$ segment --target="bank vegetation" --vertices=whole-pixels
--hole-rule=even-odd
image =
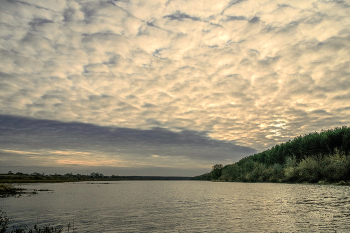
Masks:
[[[202,180],[229,181],[244,182],[286,182],[297,183],[301,182],[327,184],[328,183],[333,183],[346,185],[350,185],[350,128],[343,126],[343,127],[311,133],[303,136],[299,136],[287,142],[273,147],[260,153],[246,157],[235,163],[224,166],[220,164],[214,165],[211,172],[196,177],[193,179]]]

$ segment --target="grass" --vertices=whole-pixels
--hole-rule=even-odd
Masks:
[[[1,184],[0,182],[0,197],[2,198],[6,197],[19,195],[19,196],[26,193],[29,194],[36,194],[36,192],[34,191],[30,193],[26,192],[25,193],[25,189],[17,188],[16,188],[11,184]]]
[[[27,226],[21,227],[12,227],[12,230],[9,230],[10,226],[9,226],[11,218],[5,215],[7,214],[0,209],[0,233],[59,233],[63,232],[63,227],[59,226],[53,227],[49,225],[44,226],[40,227],[36,225],[35,224],[33,228],[28,228]],[[0,197],[3,198],[12,196],[16,196],[18,197],[23,195],[21,194],[36,194],[40,191],[53,191],[51,190],[45,189],[41,189],[32,191],[28,191],[25,189],[20,188],[16,188],[11,184],[4,184],[0,183]],[[68,232],[72,232],[72,233],[76,232],[74,226],[74,222],[73,225],[69,224],[68,223],[67,229],[68,227]]]
[[[25,194],[31,195],[38,194],[38,192],[47,191],[52,191],[54,190],[42,189],[35,189],[30,191],[26,189],[22,188],[17,188],[12,185],[13,184],[5,183],[0,183],[0,198],[4,198],[13,196],[15,197],[19,197]]]
[[[10,228],[10,224],[11,218],[7,216],[5,212],[3,212],[0,207],[0,233],[62,233],[63,231],[63,227],[61,226],[51,227],[53,226],[48,225],[40,227],[41,226],[36,225],[35,224],[33,228],[23,227],[11,227],[14,229],[10,230],[7,230]],[[76,228],[74,228],[74,222],[71,226],[70,222],[67,226],[68,233],[73,232],[71,233],[76,233]]]

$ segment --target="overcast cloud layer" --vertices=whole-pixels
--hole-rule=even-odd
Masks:
[[[297,135],[350,124],[350,1],[266,1],[262,0],[202,1],[144,1],[120,0],[108,1],[0,0],[0,114],[15,121],[23,117],[30,117],[29,122],[35,119],[87,123],[79,125],[67,123],[67,127],[82,127],[99,133],[77,139],[87,142],[88,151],[84,151],[80,146],[68,145],[64,150],[84,153],[94,150],[111,156],[114,152],[100,149],[114,137],[121,139],[120,133],[125,131],[127,135],[142,132],[142,138],[132,136],[133,151],[116,143],[121,152],[114,155],[127,167],[134,163],[145,163],[144,156],[169,156],[167,162],[157,161],[154,166],[175,167],[179,154],[167,149],[167,143],[173,139],[176,148],[187,148],[180,150],[189,163],[198,163],[200,167],[210,163],[234,161],[241,157],[286,141]],[[21,151],[58,149],[40,146],[33,148],[26,146],[20,148],[13,141],[2,145],[3,150]],[[176,138],[184,136],[202,141],[198,144],[184,144]],[[207,152],[199,145],[206,140],[213,142]],[[145,141],[144,133],[149,133],[158,142]],[[117,129],[106,134],[105,142],[100,142],[104,130]],[[21,146],[26,145],[23,138],[11,131],[15,138],[23,142]],[[86,161],[95,161],[94,155],[86,155]],[[208,154],[218,152],[217,160]],[[69,138],[67,132],[56,137]],[[90,140],[96,140],[95,150],[91,145]],[[226,148],[232,149],[232,159]],[[218,148],[229,143],[228,147]]]

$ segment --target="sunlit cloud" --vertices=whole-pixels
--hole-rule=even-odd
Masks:
[[[57,165],[72,165],[89,166],[100,166],[115,167],[119,167],[117,166],[111,166],[111,164],[121,164],[114,161],[107,160],[105,161],[96,161],[78,160],[73,159],[69,158],[71,159],[61,159],[57,160]],[[125,167],[125,165],[124,165],[120,167]]]
[[[7,153],[5,152],[10,153],[25,155],[28,155],[33,154],[31,155],[39,154],[39,153],[27,151],[23,151],[9,150],[2,149],[1,151]]]
[[[87,152],[71,151],[50,151],[49,153],[55,154],[66,155],[91,155],[91,153]]]

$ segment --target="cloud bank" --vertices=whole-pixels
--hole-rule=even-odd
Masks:
[[[216,140],[209,137],[206,132],[183,131],[179,132],[174,132],[161,128],[155,128],[147,130],[98,126],[84,123],[65,123],[57,121],[43,120],[0,115],[0,153],[1,169],[7,169],[12,166],[37,166],[62,168],[67,167],[82,169],[89,167],[104,167],[116,173],[126,168],[138,169],[140,174],[151,168],[155,169],[166,168],[191,171],[193,169],[204,168],[206,169],[216,162],[228,163],[257,151],[252,148],[236,145],[231,141]]]

